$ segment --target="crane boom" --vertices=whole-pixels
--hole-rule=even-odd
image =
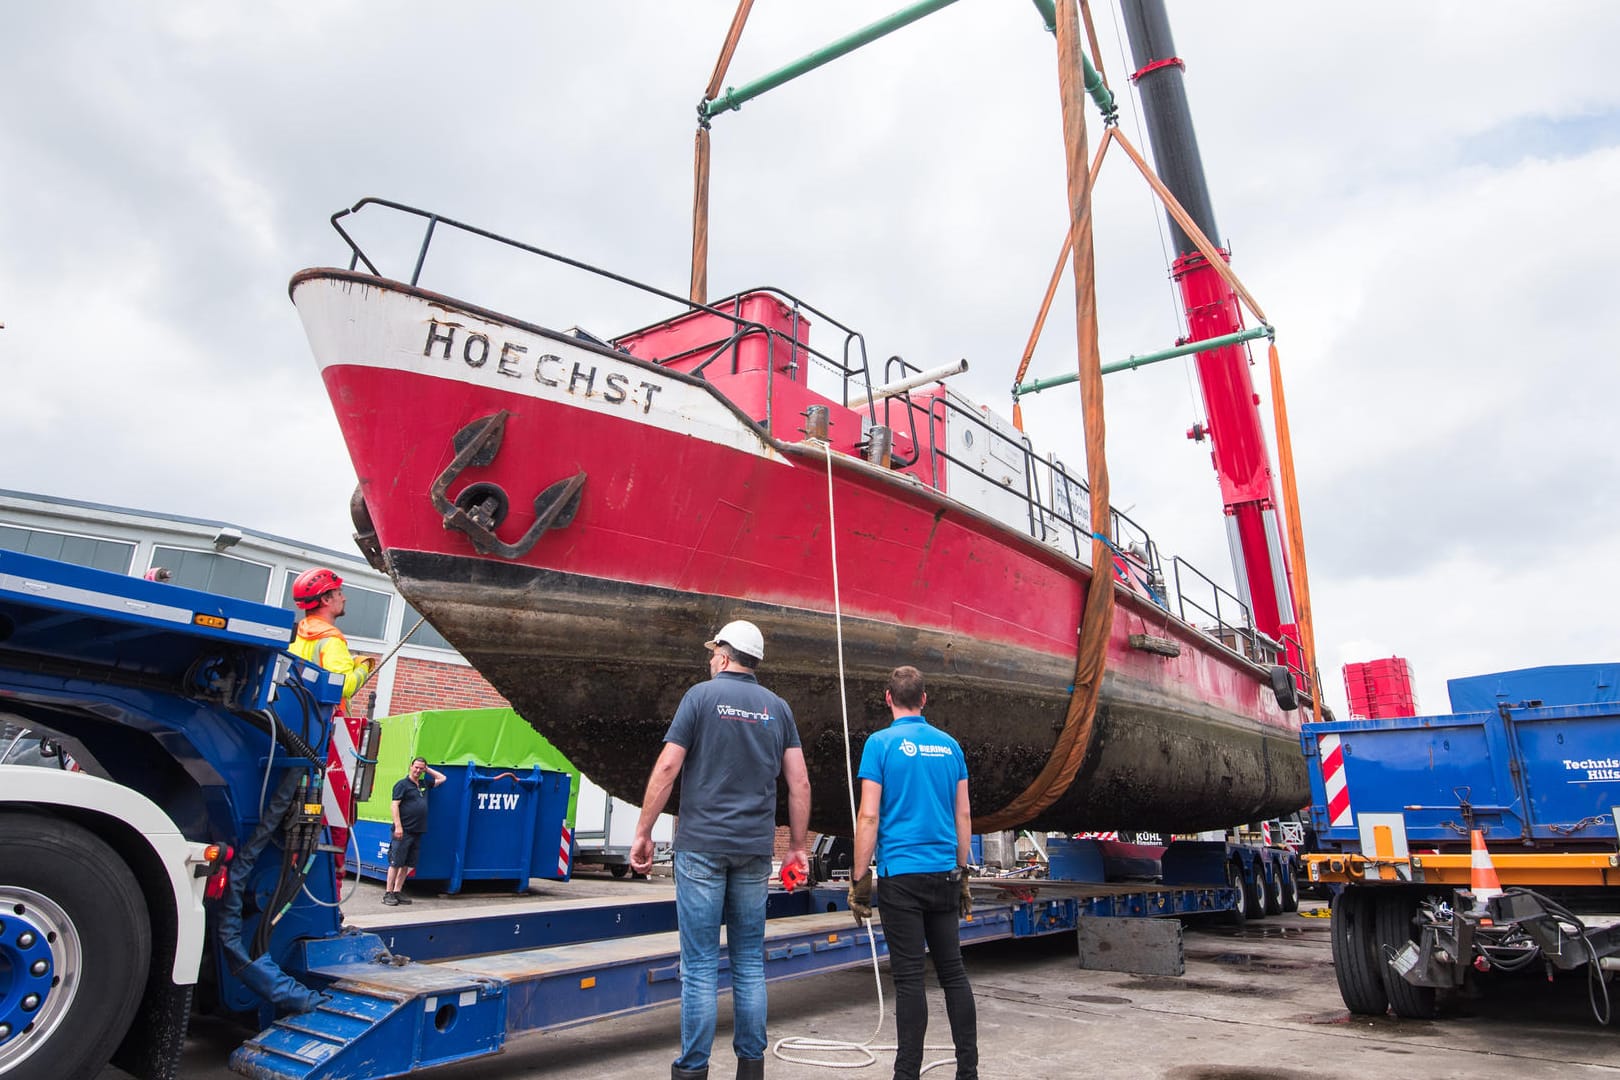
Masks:
[[[1289,659],[1298,667],[1298,632],[1292,600],[1292,575],[1278,514],[1275,479],[1245,345],[1233,344],[1198,353],[1196,364],[1207,420],[1206,428],[1194,428],[1193,438],[1211,437],[1212,461],[1219,481],[1239,596],[1249,605],[1256,629],[1288,645]],[[1131,77],[1138,85],[1157,173],[1205,235],[1215,240],[1219,235],[1186,98],[1183,64],[1174,47],[1163,0],[1121,0],[1136,70]],[[1191,343],[1243,331],[1243,317],[1234,293],[1172,218],[1170,225],[1177,249],[1171,272],[1180,292]],[[1229,259],[1229,249],[1220,247],[1221,257]]]

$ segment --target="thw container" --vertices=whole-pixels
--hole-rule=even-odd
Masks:
[[[509,881],[517,892],[525,891],[531,878],[568,880],[572,869],[571,801],[577,792],[578,771],[522,718],[509,708],[412,713],[382,719],[376,783],[371,798],[361,805],[354,828],[361,873],[379,879],[385,875],[393,836],[391,800],[394,783],[406,776],[412,759],[419,756],[447,778],[428,793],[428,829],[423,837],[414,879],[438,883],[443,892],[457,893],[468,880]]]

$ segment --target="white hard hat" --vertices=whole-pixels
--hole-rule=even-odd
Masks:
[[[721,644],[728,645],[740,653],[752,658],[756,661],[763,660],[764,654],[763,638],[759,629],[752,622],[737,620],[725,625],[711,640],[704,643],[707,648],[712,649]]]

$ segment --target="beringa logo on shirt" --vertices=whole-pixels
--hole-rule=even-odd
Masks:
[[[906,757],[915,757],[920,754],[924,757],[953,757],[953,750],[951,746],[944,744],[916,744],[908,739],[902,739],[898,744],[899,749]]]

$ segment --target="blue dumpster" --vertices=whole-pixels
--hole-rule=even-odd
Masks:
[[[577,772],[510,708],[417,713],[383,719],[376,783],[371,799],[362,804],[353,827],[362,875],[383,879],[392,842],[391,794],[394,783],[405,775],[413,757],[421,756],[447,779],[428,793],[428,829],[423,838],[414,879],[436,883],[443,892],[457,893],[466,881],[489,880],[511,882],[516,891],[525,891],[531,878],[568,880],[571,869],[568,810]]]

